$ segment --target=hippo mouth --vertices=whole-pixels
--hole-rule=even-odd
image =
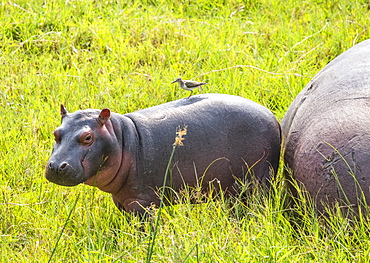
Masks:
[[[58,166],[52,161],[50,161],[47,166],[45,176],[46,174],[46,179],[56,184],[66,186],[74,186],[79,184],[83,182],[83,174],[80,173],[72,166],[66,162],[64,162],[60,165]]]

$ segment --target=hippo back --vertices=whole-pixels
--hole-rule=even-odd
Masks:
[[[221,94],[202,94],[145,109],[124,115],[133,121],[137,130],[140,143],[140,151],[137,163],[138,175],[156,185],[161,185],[163,179],[160,175],[164,174],[170,155],[175,138],[177,127],[187,127],[187,134],[184,138],[183,145],[176,149],[171,169],[173,178],[172,185],[175,189],[180,188],[184,181],[189,185],[197,185],[200,181],[207,185],[209,181],[217,179],[223,187],[233,192],[232,186],[235,181],[235,177],[242,178],[253,171],[253,175],[262,182],[266,184],[271,175],[277,170],[279,159],[281,138],[280,133],[280,126],[273,114],[266,108],[250,100],[236,96]]]

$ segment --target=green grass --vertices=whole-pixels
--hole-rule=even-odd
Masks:
[[[129,1],[96,1],[90,0],[52,1],[0,1],[0,245],[0,262],[47,262],[55,249],[51,262],[145,262],[147,254],[152,224],[149,220],[143,222],[135,216],[120,213],[115,207],[109,195],[95,188],[82,185],[71,188],[54,185],[44,178],[44,168],[53,144],[52,132],[60,123],[59,106],[61,102],[71,111],[87,108],[110,108],[113,112],[125,113],[189,96],[187,92],[170,83],[176,77],[209,82],[201,91],[233,94],[249,98],[269,108],[280,120],[295,97],[310,79],[331,60],[355,44],[369,37],[369,1],[321,1],[231,0],[171,1],[167,0]],[[326,218],[319,218],[303,193],[295,205],[289,206],[289,195],[285,190],[281,168],[269,195],[259,192],[249,197],[247,207],[236,200],[211,199],[204,204],[190,205],[185,199],[178,205],[162,208],[151,262],[368,262],[370,253],[369,223],[365,218],[349,219],[335,211]]]

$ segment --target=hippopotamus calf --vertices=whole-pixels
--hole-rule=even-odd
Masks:
[[[285,162],[292,171],[293,177],[302,184],[316,201],[318,210],[323,210],[323,203],[327,203],[330,207],[336,201],[341,205],[352,206],[357,210],[359,204],[365,200],[370,201],[370,82],[370,39],[351,48],[333,60],[313,78],[294,100],[282,121],[282,127],[285,152],[284,156]]]
[[[72,186],[82,183],[95,186],[106,192],[112,193],[113,199],[118,208],[125,211],[144,212],[145,208],[153,204],[160,204],[156,190],[163,186],[164,177],[175,139],[177,127],[187,125],[187,133],[184,137],[183,146],[176,148],[172,162],[169,184],[175,191],[181,190],[185,185],[192,186],[201,185],[206,190],[211,180],[219,181],[223,190],[232,194],[236,192],[235,182],[237,177],[243,182],[253,171],[254,177],[266,185],[273,172],[277,171],[281,144],[280,126],[272,113],[263,106],[242,97],[220,94],[204,94],[171,102],[123,115],[112,112],[108,109],[99,110],[93,109],[81,110],[70,113],[61,105],[62,124],[54,131],[55,141],[53,152],[46,166],[46,179],[59,185]]]

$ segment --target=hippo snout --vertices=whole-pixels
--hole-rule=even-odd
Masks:
[[[83,182],[83,176],[78,173],[74,166],[69,163],[65,161],[61,162],[57,162],[53,160],[50,160],[46,166],[46,168],[45,175],[47,180],[54,183],[65,186],[74,186],[78,184]]]

